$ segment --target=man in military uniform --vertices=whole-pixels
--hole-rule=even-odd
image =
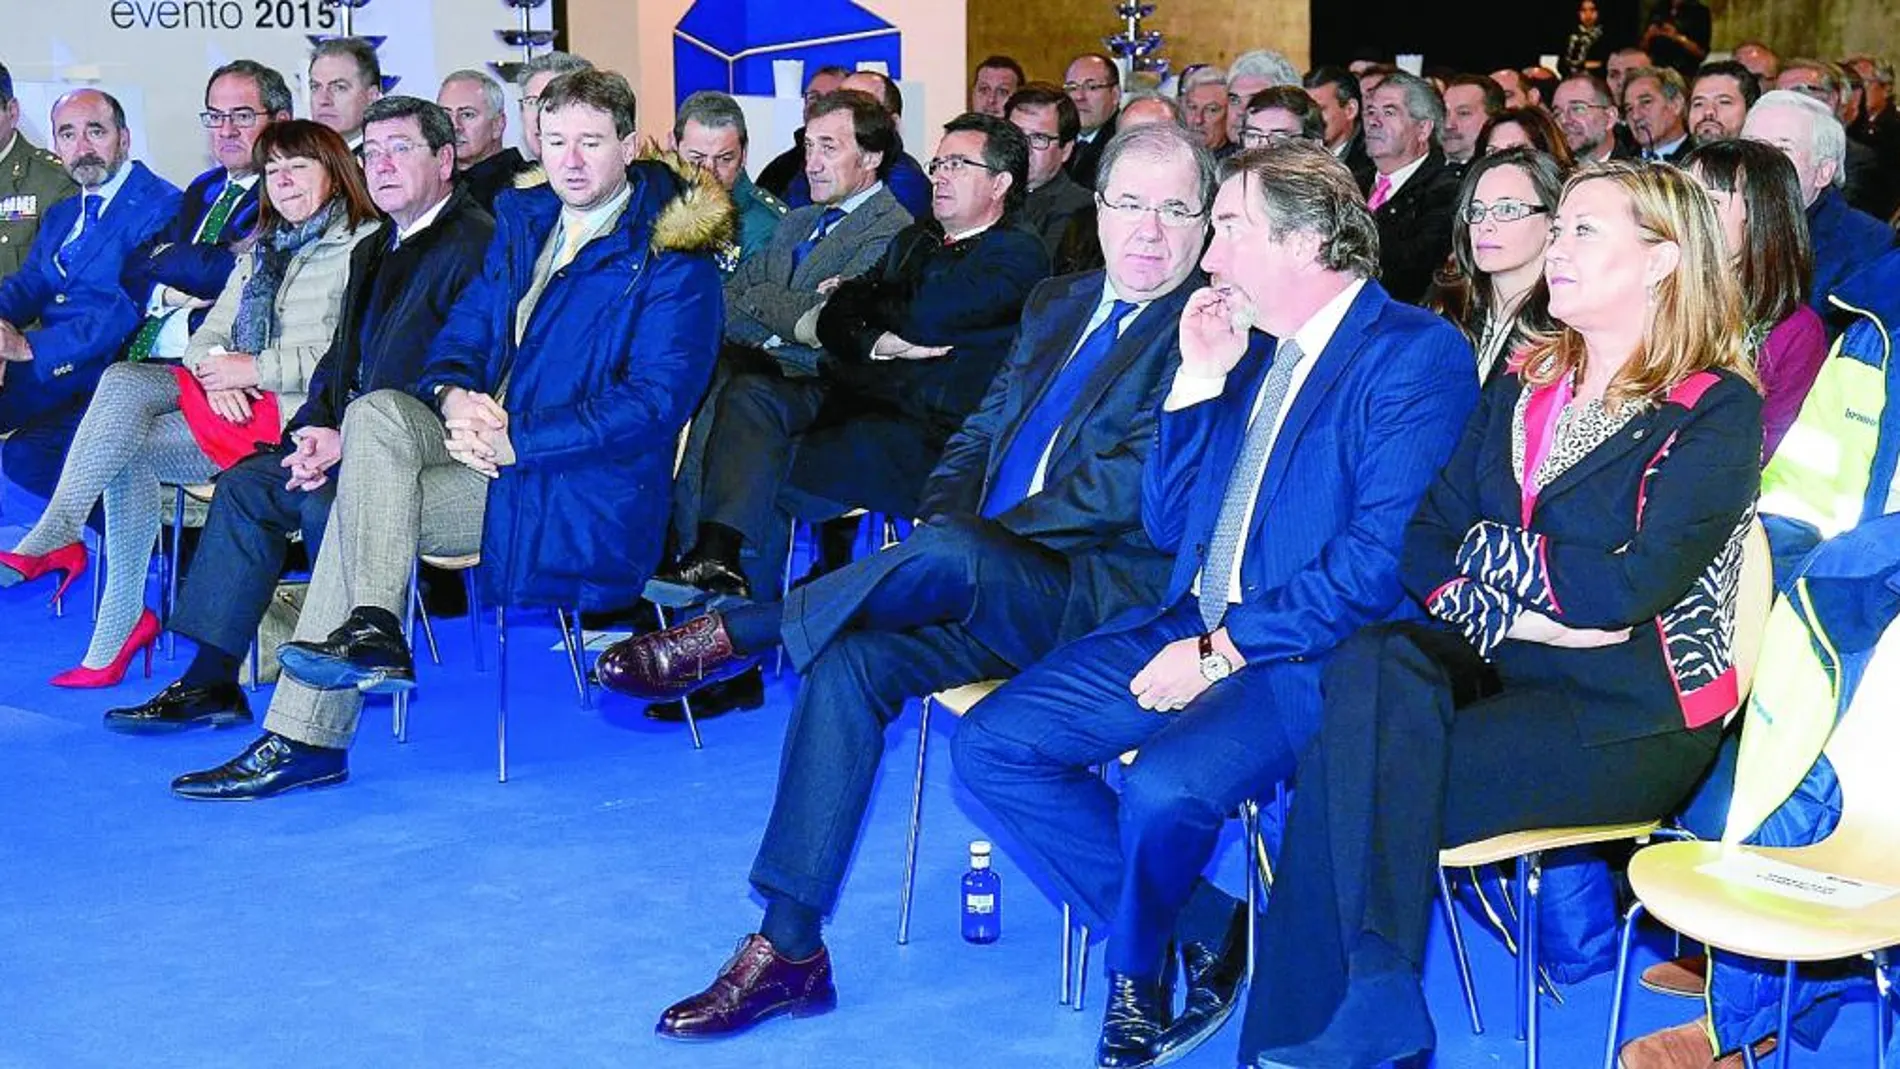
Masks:
[[[46,209],[78,190],[56,155],[31,143],[18,129],[20,110],[8,69],[0,63],[0,280],[20,270]]]
[[[716,91],[699,91],[686,98],[676,113],[673,136],[675,150],[689,163],[709,171],[731,194],[738,212],[738,232],[735,240],[717,255],[722,276],[730,277],[740,262],[766,247],[788,207],[776,197],[755,185],[744,171],[748,140],[743,112],[732,97]]]

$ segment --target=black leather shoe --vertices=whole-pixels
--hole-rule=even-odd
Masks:
[[[1248,932],[1245,909],[1243,904],[1234,914],[1219,943],[1188,942],[1183,944],[1180,952],[1187,989],[1184,1008],[1155,1044],[1155,1065],[1165,1065],[1180,1059],[1218,1032],[1237,1006],[1238,997],[1245,980]]]
[[[322,642],[294,641],[280,645],[277,652],[283,672],[299,682],[321,690],[356,689],[366,694],[392,694],[415,687],[413,660],[409,646],[392,616],[383,610],[358,608]]]
[[[267,732],[231,761],[210,770],[182,775],[173,781],[172,790],[177,796],[195,800],[251,800],[274,796],[298,788],[318,787],[342,783],[348,779],[347,751],[307,745]]]
[[[133,734],[154,734],[175,732],[199,726],[220,728],[253,723],[253,717],[242,689],[234,683],[221,683],[196,687],[175,680],[157,695],[140,706],[111,709],[104,714],[104,726],[111,731]]]
[[[713,684],[693,693],[691,700],[695,721],[701,721],[714,718],[736,710],[752,710],[762,707],[765,697],[762,669],[756,665],[748,671],[727,681]],[[642,713],[647,719],[672,723],[684,723],[684,709],[679,701],[648,704]]]
[[[1157,981],[1139,979],[1112,970],[1108,975],[1108,999],[1097,1052],[1097,1063],[1100,1069],[1144,1069],[1155,1064],[1155,1043],[1170,1023],[1171,1006],[1166,996],[1167,989]]]
[[[822,945],[815,954],[799,962],[784,958],[763,935],[749,935],[709,988],[666,1009],[655,1028],[660,1036],[677,1039],[710,1039],[735,1035],[768,1018],[784,1014],[796,1017],[817,1016],[836,1008],[836,996],[828,952]]]
[[[737,566],[721,559],[689,553],[673,567],[656,574],[655,579],[659,582],[696,589],[708,595],[750,598],[749,582]]]

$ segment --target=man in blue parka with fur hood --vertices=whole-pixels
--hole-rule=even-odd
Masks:
[[[698,171],[635,159],[634,97],[624,78],[611,72],[577,71],[552,81],[539,97],[546,186],[504,192],[496,201],[496,233],[481,271],[452,309],[414,394],[380,390],[350,403],[342,428],[343,469],[329,535],[322,544],[295,639],[278,649],[284,672],[259,738],[230,763],[174,781],[174,793],[201,800],[253,798],[342,781],[364,693],[397,692],[415,685],[400,618],[416,554],[481,552],[481,587],[496,606],[624,607],[636,600],[659,556],[668,515],[674,443],[709,381],[724,322],[720,280],[713,253],[731,234],[733,208],[724,190]]]

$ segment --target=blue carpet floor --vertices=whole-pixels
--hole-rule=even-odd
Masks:
[[[423,665],[408,744],[393,741],[387,702],[368,707],[346,786],[247,805],[187,804],[168,795],[170,777],[230,758],[252,737],[248,729],[150,739],[104,733],[101,710],[142,700],[183,668],[190,649],[109,691],[59,692],[44,681],[82,656],[90,626],[82,604],[53,619],[47,582],[0,592],[0,943],[0,1066],[58,1069],[195,1065],[310,1067],[465,1066],[783,1067],[1089,1066],[1100,1015],[1099,955],[1084,1013],[1057,1006],[1059,914],[1005,850],[996,862],[1005,884],[1003,941],[980,948],[958,938],[957,882],[983,814],[954,782],[944,741],[953,724],[934,725],[912,942],[893,943],[916,730],[914,715],[893,731],[869,826],[829,935],[842,1005],[825,1019],[775,1022],[735,1041],[687,1046],[655,1039],[652,1022],[666,1004],[703,986],[759,916],[744,879],[770,797],[793,677],[772,682],[766,708],[704,724],[705,749],[692,751],[683,729],[646,722],[635,704],[609,695],[590,711],[579,710],[551,621],[530,616],[511,630],[511,782],[494,780],[494,672],[475,673],[466,626],[442,622],[443,665]],[[1518,1066],[1524,1048],[1511,1038],[1511,961],[1495,938],[1468,924],[1489,1031],[1471,1035],[1443,939],[1435,939],[1427,986],[1442,1038],[1438,1066]],[[1600,1065],[1610,981],[1600,976],[1545,1004],[1544,1056],[1550,1069]],[[1799,1066],[1865,1064],[1872,1052],[1871,1004],[1864,995],[1846,1008],[1821,1053],[1801,1051]],[[1629,1035],[1695,1016],[1698,1003],[1633,995]],[[1238,1022],[1182,1065],[1232,1067]],[[1237,888],[1241,854],[1232,835],[1218,862],[1220,883]]]

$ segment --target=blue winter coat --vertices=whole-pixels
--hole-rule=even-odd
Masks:
[[[537,302],[518,346],[515,339],[516,306],[529,287],[536,259],[560,217],[561,202],[547,186],[505,191],[495,200],[496,231],[479,277],[467,287],[432,348],[416,394],[432,404],[439,388],[452,386],[493,394],[501,385],[516,459],[489,488],[481,551],[483,591],[498,605],[556,605],[598,610],[635,603],[659,558],[669,510],[676,441],[707,386],[721,339],[723,300],[714,251],[730,237],[734,210],[724,190],[694,170],[682,176],[660,162],[641,160],[629,167],[631,199],[615,230],[584,245],[572,263],[555,273]]]

